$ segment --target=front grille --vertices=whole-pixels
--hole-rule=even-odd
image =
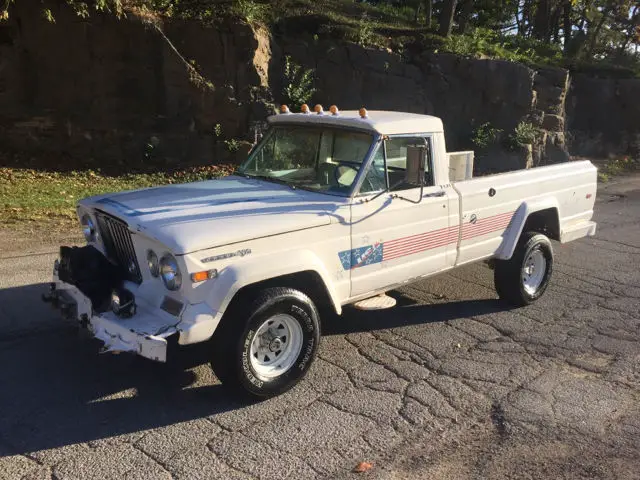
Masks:
[[[95,213],[97,224],[105,249],[108,258],[120,268],[125,277],[134,282],[141,283],[142,279],[131,237],[131,234],[126,223],[116,218],[101,211],[96,210]]]

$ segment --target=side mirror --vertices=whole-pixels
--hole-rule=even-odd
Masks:
[[[404,183],[416,186],[423,186],[425,182],[425,166],[427,151],[427,147],[424,145],[409,145],[407,148],[407,158]]]

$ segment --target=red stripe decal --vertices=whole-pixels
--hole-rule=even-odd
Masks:
[[[428,232],[417,234],[388,241],[383,243],[383,261],[391,260],[436,248],[440,248],[449,244],[458,242],[458,237],[462,241],[506,229],[509,225],[515,212],[508,212],[504,213],[482,219],[473,224],[467,223],[463,225],[461,233],[458,226],[452,227],[446,227]]]

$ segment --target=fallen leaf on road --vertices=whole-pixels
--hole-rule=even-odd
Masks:
[[[368,471],[373,468],[373,464],[372,464],[368,462],[360,462],[354,469],[355,474],[356,473],[363,473]]]

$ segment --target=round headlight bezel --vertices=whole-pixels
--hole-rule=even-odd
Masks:
[[[153,250],[149,249],[146,256],[147,260],[147,264],[152,277],[156,278],[160,276],[160,266],[159,259],[157,255]]]
[[[163,255],[159,262],[160,270],[160,275],[167,289],[171,291],[179,290],[182,284],[182,276],[177,261],[174,256],[168,253]]]
[[[91,243],[96,241],[97,237],[97,230],[94,222],[91,216],[86,212],[81,218],[81,223],[84,236],[87,242]]]

